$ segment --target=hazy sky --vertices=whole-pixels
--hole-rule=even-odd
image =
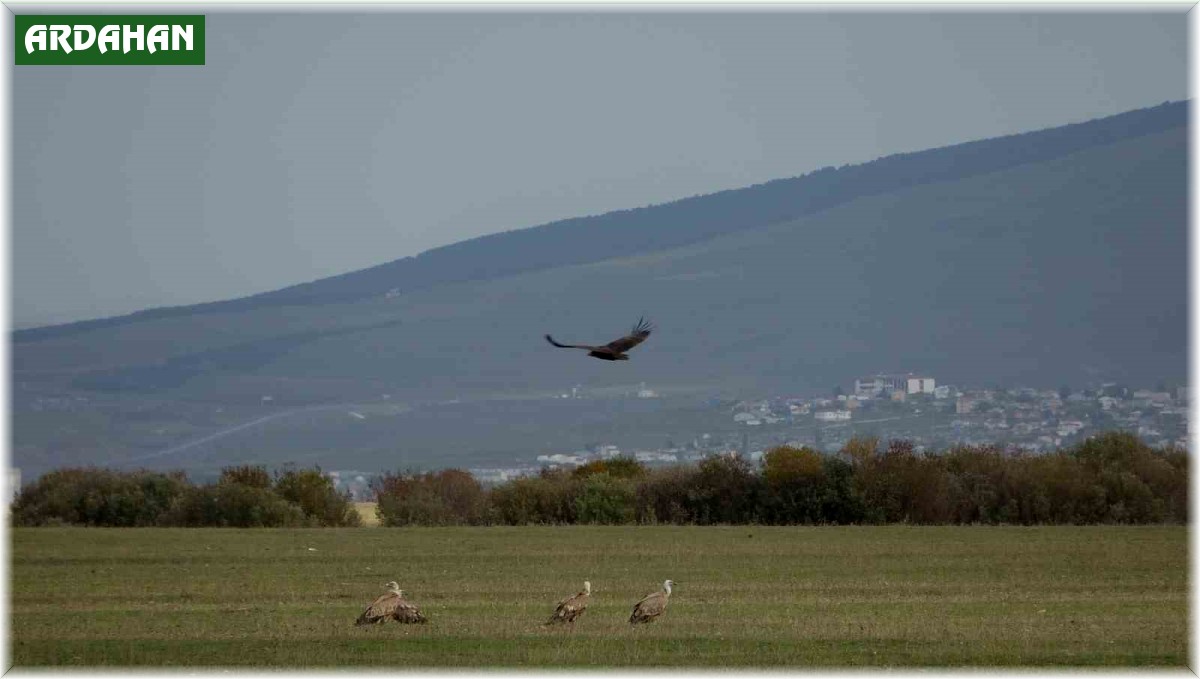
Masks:
[[[12,75],[13,122],[12,315],[18,326],[105,316],[151,307],[226,299],[359,269],[474,236],[737,187],[887,155],[1090,119],[1187,97],[1187,7],[1170,13],[894,12],[787,10],[747,13],[392,12],[362,14],[207,12],[207,65],[200,67],[15,67]]]

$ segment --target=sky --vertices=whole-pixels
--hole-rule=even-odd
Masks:
[[[734,188],[890,155],[1091,119],[1188,97],[1187,6],[1167,12],[893,11],[790,9],[751,12],[643,11],[372,11],[367,13],[207,10],[206,64],[201,67],[14,67],[12,73],[11,315],[15,328],[109,316],[148,308],[234,298],[364,268],[476,236]]]

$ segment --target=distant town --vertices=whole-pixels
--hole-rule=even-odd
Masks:
[[[938,384],[933,376],[910,374],[881,374],[857,378],[848,391],[838,387],[830,396],[803,398],[782,396],[720,404],[713,412],[735,424],[735,433],[696,431],[691,441],[657,449],[624,449],[611,442],[580,449],[543,453],[526,460],[514,460],[512,466],[468,469],[482,483],[497,483],[538,473],[545,467],[574,467],[598,460],[627,455],[649,466],[693,463],[713,454],[741,454],[756,462],[769,449],[784,445],[836,452],[853,436],[909,440],[917,452],[944,450],[956,445],[992,445],[1038,453],[1068,446],[1104,431],[1119,430],[1135,433],[1149,445],[1188,447],[1188,396],[1186,387],[1149,389],[1109,383],[1086,389],[966,388]],[[371,499],[370,473],[330,472],[338,486],[358,499]],[[661,398],[657,392],[643,384],[632,395],[645,399]],[[584,390],[575,386],[559,398],[588,398]]]

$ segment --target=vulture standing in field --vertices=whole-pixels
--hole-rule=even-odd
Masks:
[[[427,619],[421,614],[416,606],[404,599],[403,592],[394,580],[386,584],[388,592],[380,596],[368,606],[355,622],[357,626],[380,623],[390,618],[402,623],[426,623]]]
[[[589,581],[585,581],[583,591],[560,601],[552,615],[545,625],[568,623],[573,624],[586,610],[591,594],[591,586]]]
[[[661,615],[665,610],[672,590],[673,581],[668,579],[664,582],[662,591],[655,592],[645,597],[636,604],[629,619],[629,624],[646,623],[651,622]]]
[[[605,345],[592,346],[588,345],[576,345],[562,344],[555,341],[549,334],[545,335],[545,339],[554,346],[560,348],[575,348],[588,350],[588,355],[606,361],[630,360],[626,352],[644,341],[655,328],[641,317],[629,335],[613,341]]]

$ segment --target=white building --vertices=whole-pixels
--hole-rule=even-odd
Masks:
[[[930,377],[924,377],[909,373],[904,375],[888,374],[882,374],[855,379],[855,396],[877,397],[898,392],[902,392],[907,394],[928,393],[933,394],[936,387],[935,380]]]
[[[609,444],[602,445],[597,448],[597,455],[602,459],[608,459],[621,456],[621,452],[618,446]]]
[[[536,458],[538,462],[553,464],[569,464],[579,466],[586,462],[585,458],[576,455],[555,454],[551,455],[540,455]]]
[[[873,397],[892,392],[897,389],[906,389],[905,377],[884,375],[877,375],[855,379],[855,395]]]
[[[935,392],[936,383],[934,379],[930,377],[908,377],[906,383],[906,390],[908,394],[931,394]]]
[[[847,421],[851,419],[851,411],[847,410],[837,410],[833,411],[823,411],[815,413],[814,417],[818,420],[823,421]]]
[[[1077,433],[1084,428],[1084,422],[1077,420],[1066,420],[1061,422],[1057,428],[1056,432],[1059,437],[1065,437],[1073,435]]]
[[[654,451],[636,451],[634,454],[636,461],[647,463],[654,462],[671,463],[679,461],[677,455],[669,453]]]

